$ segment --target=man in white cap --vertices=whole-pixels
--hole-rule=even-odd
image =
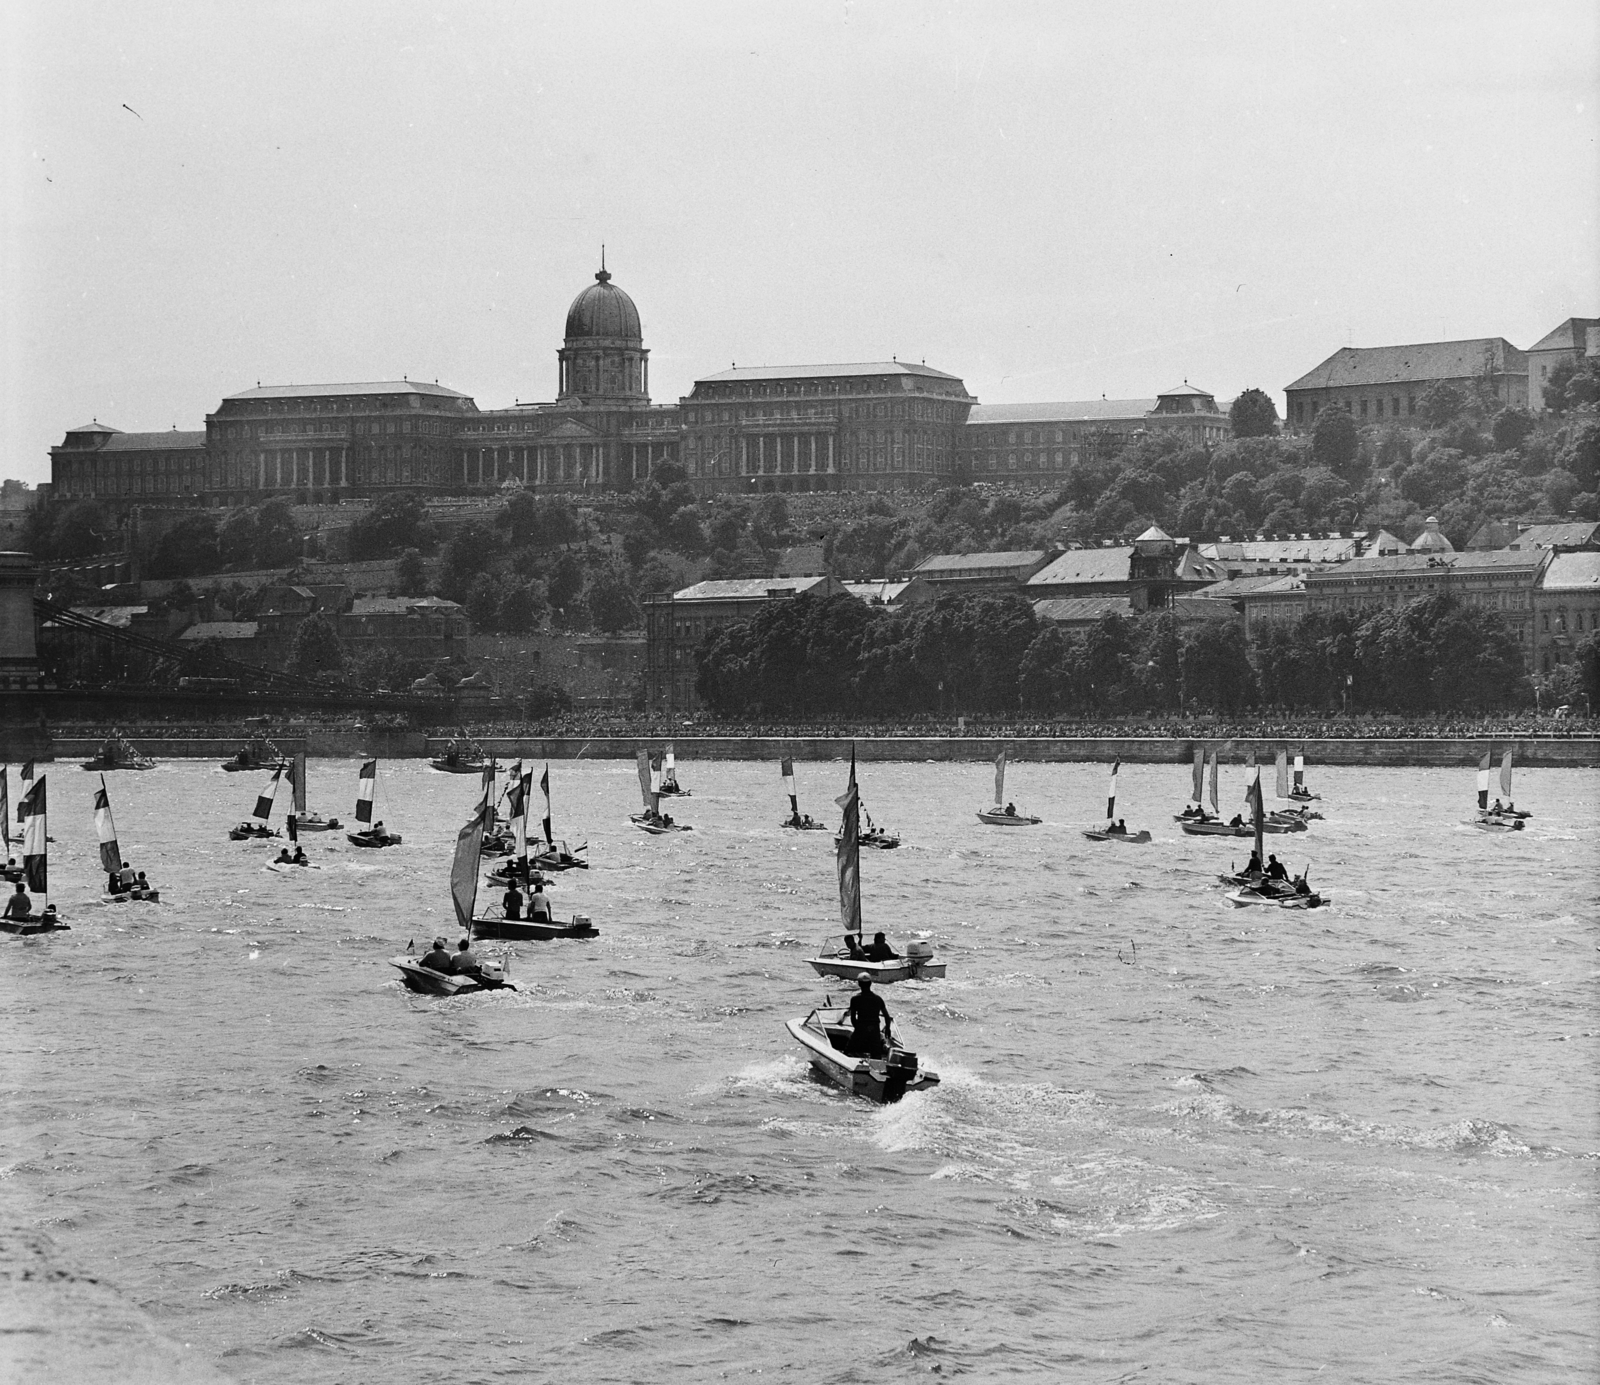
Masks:
[[[892,1020],[883,1001],[872,989],[872,979],[869,973],[863,972],[858,977],[858,992],[849,1000],[848,1016],[853,1029],[853,1050],[856,1056],[882,1058],[887,1052]]]
[[[452,972],[452,962],[444,937],[435,937],[431,951],[423,956],[420,964],[424,967],[447,975]]]

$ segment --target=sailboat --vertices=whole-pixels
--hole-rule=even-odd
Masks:
[[[1206,787],[1211,807],[1210,813],[1206,813],[1202,804],[1199,817],[1177,817],[1183,832],[1189,835],[1215,835],[1237,837],[1250,835],[1250,829],[1239,820],[1229,824],[1221,819],[1218,794],[1218,768],[1217,753],[1213,750],[1205,758]],[[1199,800],[1199,758],[1201,751],[1196,750],[1196,799]]]
[[[347,840],[353,845],[365,848],[382,848],[402,844],[401,836],[387,831],[381,819],[374,821],[374,802],[376,790],[378,760],[374,759],[363,762],[358,773],[358,793],[355,811],[356,821],[364,826],[354,832],[347,832]],[[481,829],[476,840],[481,841]]]
[[[1112,766],[1109,780],[1107,802],[1107,827],[1099,829],[1085,829],[1083,835],[1088,839],[1098,841],[1111,841],[1135,844],[1143,844],[1151,842],[1151,835],[1146,829],[1130,834],[1124,824],[1116,819],[1117,783],[1120,761],[1115,761]]]
[[[19,814],[23,823],[23,880],[17,883],[44,897],[43,908],[35,912],[26,893],[12,894],[0,916],[0,931],[22,935],[30,935],[69,928],[48,898],[48,838],[46,776],[40,774],[19,804]],[[21,898],[23,905],[11,902]],[[21,912],[24,904],[29,912]]]
[[[1274,809],[1268,813],[1268,822],[1307,823],[1311,820],[1321,820],[1322,814],[1303,805],[1319,796],[1303,791],[1303,757],[1296,754],[1296,779],[1291,786],[1287,749],[1280,749],[1276,752],[1275,771],[1275,798],[1282,800],[1298,801],[1299,806],[1285,809]],[[1297,799],[1296,789],[1300,792]]]
[[[1191,821],[1205,821],[1208,817],[1204,805],[1206,753],[1202,744],[1196,744],[1193,753],[1192,791],[1189,802],[1193,806],[1186,806],[1180,813],[1173,816],[1173,820],[1180,823]],[[1213,794],[1213,807],[1215,810],[1215,798]]]
[[[827,831],[825,824],[812,819],[809,814],[802,815],[798,808],[796,782],[792,761],[785,757],[781,762],[781,775],[789,801],[791,811],[789,817],[780,823],[780,827],[790,829],[804,831]]]
[[[1513,752],[1509,747],[1502,756],[1499,774],[1499,787],[1505,801],[1498,811],[1501,816],[1512,819],[1527,819],[1534,815],[1529,811],[1516,809],[1512,796],[1512,774]]]
[[[125,878],[122,873],[126,867],[117,838],[106,783],[102,774],[99,787],[94,796],[94,816],[102,868],[108,877],[108,889],[102,893],[102,901],[108,903],[121,903],[135,901],[160,902],[159,891],[146,885],[120,883],[122,879],[132,881],[131,870]]]
[[[855,980],[865,973],[879,983],[940,978],[946,974],[946,964],[933,961],[932,944],[916,939],[905,944],[905,956],[874,959],[862,944],[863,932],[859,868],[860,826],[860,802],[853,753],[847,792],[836,801],[844,811],[842,825],[836,837],[836,864],[843,935],[825,939],[811,965],[818,974]]]
[[[284,775],[284,766],[279,765],[274,770],[267,786],[259,792],[251,816],[229,831],[229,839],[235,841],[276,838],[281,834],[269,826],[269,820],[279,785]]]
[[[691,796],[691,792],[679,784],[676,773],[674,747],[672,742],[668,742],[665,747],[663,770],[658,791],[659,796]]]
[[[486,856],[508,856],[513,852],[514,838],[511,824],[499,815],[497,799],[494,792],[498,769],[496,762],[492,756],[482,768],[484,793],[492,807],[479,851]],[[520,785],[522,776],[521,762],[513,763],[507,777],[507,794]]]
[[[320,832],[341,829],[341,823],[336,817],[328,818],[307,808],[307,756],[303,750],[295,754],[289,770],[293,791],[294,819],[298,832]]]
[[[1279,797],[1285,797],[1297,802],[1307,802],[1320,800],[1320,795],[1310,791],[1304,783],[1304,754],[1298,750],[1293,758],[1292,784],[1286,794],[1280,792]]]
[[[995,781],[994,806],[987,810],[980,810],[977,814],[979,820],[988,825],[1013,826],[1040,825],[1042,818],[1017,813],[1013,804],[1007,803],[1004,794],[1004,784],[1008,747],[1002,746],[995,760]]]
[[[1248,883],[1239,883],[1224,896],[1235,907],[1268,905],[1293,909],[1307,909],[1320,907],[1331,902],[1329,898],[1310,890],[1306,878],[1308,871],[1294,881],[1276,880],[1254,872],[1245,877]],[[1246,796],[1250,805],[1254,843],[1254,861],[1258,864],[1264,859],[1262,840],[1265,832],[1269,831],[1263,801],[1259,765],[1251,764],[1251,780],[1247,786]]]
[[[476,936],[512,940],[586,939],[598,936],[599,931],[588,916],[576,914],[566,922],[556,920],[542,892],[543,879],[539,877],[535,883],[541,888],[525,902],[519,896],[513,900],[508,889],[506,901],[498,915],[475,916],[473,925]],[[517,876],[524,882],[531,877],[527,826],[531,774],[519,776],[509,794],[509,810],[515,841]],[[547,803],[546,828],[549,824],[548,765],[542,781]],[[514,903],[515,913],[506,912]]]
[[[14,883],[24,878],[23,869],[10,854],[12,844],[8,773],[7,767],[0,765],[0,840],[3,840],[4,852],[8,859],[4,866],[0,868],[0,877],[9,882]]]
[[[1523,830],[1525,814],[1508,813],[1497,799],[1494,808],[1489,805],[1489,792],[1492,752],[1486,751],[1480,760],[1477,778],[1477,813],[1471,824],[1481,830],[1499,832]],[[1502,761],[1501,784],[1508,797],[1510,782],[1510,750]]]
[[[654,757],[643,747],[637,751],[636,759],[643,802],[643,811],[630,816],[630,822],[652,836],[693,830],[689,826],[675,822],[671,816],[660,811],[661,766],[659,757]]]
[[[414,992],[447,997],[486,990],[519,989],[507,976],[503,959],[482,959],[478,972],[447,972],[424,966],[411,950],[390,960],[399,971],[405,986]],[[486,790],[472,816],[460,830],[454,853],[450,880],[452,901],[458,925],[470,944],[473,934],[482,835],[492,810]]]
[[[576,853],[587,851],[587,841],[581,842],[574,848],[569,849],[566,841],[554,839],[548,762],[540,779],[540,787],[546,803],[542,823],[545,846],[534,854],[532,862],[535,867],[543,870],[560,871],[589,868],[589,861]],[[531,810],[531,770],[523,778],[524,800]]]

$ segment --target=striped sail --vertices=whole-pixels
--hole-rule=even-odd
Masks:
[[[507,793],[507,813],[513,834],[514,854],[520,858],[526,858],[527,832],[527,779],[519,774],[509,779]]]
[[[1120,765],[1120,761],[1114,761],[1109,778],[1106,816],[1109,821],[1114,821],[1117,795],[1117,778]]]
[[[1480,761],[1477,778],[1477,792],[1478,808],[1485,811],[1488,807],[1488,800],[1490,780],[1491,752],[1485,752]]]
[[[263,823],[269,819],[275,800],[276,793],[284,772],[281,766],[274,770],[268,785],[258,795],[252,815]]]
[[[358,792],[355,810],[356,821],[369,826],[373,820],[373,803],[375,794],[377,762],[375,759],[364,762],[361,766],[358,775]]]
[[[25,822],[23,804],[26,794],[26,787],[34,780],[34,761],[31,760],[23,763],[19,772],[19,800],[17,808],[16,820],[19,824]]]
[[[859,858],[859,792],[856,780],[854,747],[853,746],[849,781],[845,794],[836,800],[844,813],[836,850],[836,858],[842,926],[847,934],[861,935],[862,929]]]
[[[547,846],[553,848],[553,816],[551,800],[549,771],[547,763],[539,781],[545,804],[542,826]],[[525,787],[531,780],[531,770],[524,777]]]
[[[121,870],[122,859],[114,825],[107,788],[102,774],[100,784],[94,795],[94,818],[102,867],[109,875]]]
[[[1304,757],[1302,753],[1296,753],[1293,762],[1293,788],[1298,791],[1304,789]]]
[[[47,845],[46,777],[41,775],[35,781],[33,787],[23,798],[18,807],[24,825],[23,838],[24,871],[29,891],[48,895]]]
[[[792,761],[785,757],[781,763],[781,775],[790,804],[792,813],[798,816],[797,795],[797,788]]]

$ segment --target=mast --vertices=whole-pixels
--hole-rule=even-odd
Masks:
[[[122,860],[109,801],[107,787],[102,773],[100,777],[100,786],[94,797],[94,817],[99,845],[99,852],[103,870],[109,875],[115,875],[121,868]]]
[[[781,762],[781,775],[790,804],[792,817],[798,818],[797,791],[792,761],[785,757]]]
[[[377,760],[373,759],[363,762],[358,773],[358,792],[355,810],[355,819],[365,827],[370,827],[373,820],[373,801],[375,796]]]
[[[1108,820],[1114,822],[1117,793],[1117,779],[1120,761],[1114,761],[1109,779],[1106,816]]]
[[[1004,782],[1008,747],[1003,744],[995,760],[995,795],[994,802],[997,807],[1003,806],[1005,802],[1004,791]]]
[[[478,887],[479,863],[486,819],[490,810],[489,800],[485,792],[472,816],[459,831],[451,871],[451,894],[458,922],[470,942],[473,935],[472,925]]]
[[[855,934],[859,942],[862,932],[862,920],[859,863],[859,828],[860,802],[855,769],[855,751],[853,745],[849,780],[845,794],[835,801],[843,809],[843,819],[836,849],[836,860],[842,925],[846,934]]]

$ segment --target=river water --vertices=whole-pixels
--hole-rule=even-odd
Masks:
[[[320,872],[268,872],[269,847],[225,841],[261,781],[192,762],[108,777],[125,852],[164,889],[162,906],[100,904],[88,773],[51,768],[52,881],[72,932],[5,943],[4,1270],[12,1282],[5,1363],[15,1379],[384,1382],[734,1380],[890,1381],[949,1376],[1030,1381],[1593,1381],[1600,1372],[1596,950],[1600,942],[1600,772],[1519,770],[1516,798],[1536,814],[1522,834],[1492,837],[1469,828],[1473,771],[1311,769],[1328,820],[1270,843],[1335,899],[1320,914],[1230,909],[1212,879],[1246,843],[1182,837],[1171,819],[1188,789],[1185,767],[1125,766],[1120,813],[1157,838],[1144,848],[1084,841],[1104,801],[1100,767],[1012,765],[1007,792],[1047,824],[1027,830],[979,827],[992,776],[987,765],[867,764],[861,774],[868,811],[906,836],[901,851],[863,854],[866,926],[933,939],[949,978],[886,989],[898,1027],[944,1082],[887,1109],[850,1101],[813,1081],[783,1026],[824,994],[804,958],[838,922],[830,835],[784,833],[776,764],[686,763],[676,815],[695,832],[656,840],[629,827],[638,792],[631,762],[553,763],[557,835],[588,839],[594,869],[561,876],[554,898],[595,918],[598,941],[514,946],[519,993],[430,1000],[404,992],[386,958],[451,926],[447,858],[476,783],[410,762],[382,766],[379,808],[404,847],[361,853],[337,835],[307,839]],[[837,823],[844,765],[799,764],[801,808]],[[355,764],[312,762],[312,807],[350,812]],[[1223,769],[1223,796],[1238,799],[1243,771]]]

